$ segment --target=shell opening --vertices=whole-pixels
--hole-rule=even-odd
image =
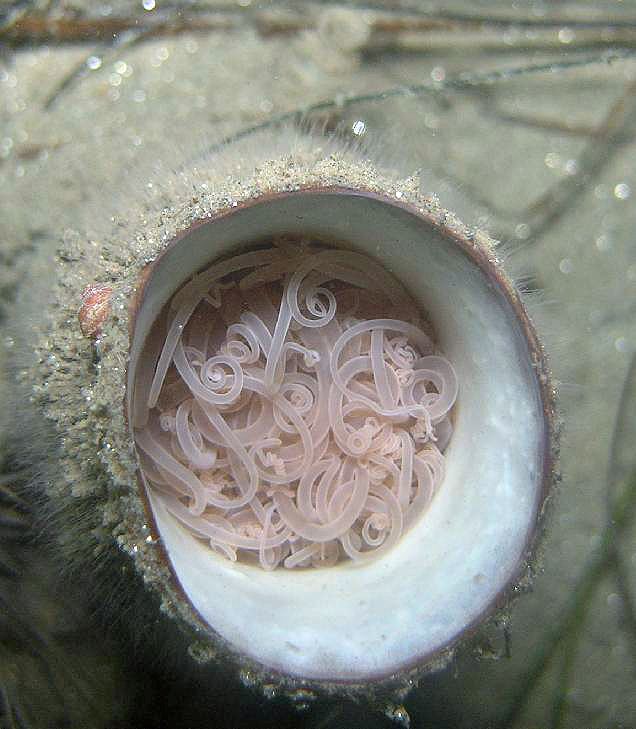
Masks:
[[[333,565],[341,559],[361,560],[379,556],[399,540],[405,525],[412,525],[427,507],[443,480],[445,450],[453,430],[449,417],[459,389],[452,364],[434,352],[433,340],[420,328],[417,306],[397,281],[365,255],[287,240],[283,247],[263,249],[260,266],[255,257],[240,255],[213,265],[179,290],[154,326],[164,341],[155,363],[150,351],[143,364],[153,372],[147,399],[139,398],[133,421],[145,482],[164,506],[184,527],[231,560],[257,561],[265,569]],[[150,373],[139,370],[138,379],[150,382]]]
[[[546,491],[549,433],[545,386],[535,365],[543,358],[525,311],[496,266],[470,239],[415,209],[371,193],[339,188],[282,193],[247,203],[191,228],[167,248],[148,276],[132,328],[126,409],[150,473],[148,450],[174,442],[187,451],[194,470],[220,466],[239,476],[239,486],[216,483],[187,488],[192,469],[173,478],[184,494],[170,507],[152,484],[142,486],[161,542],[183,595],[200,617],[237,651],[272,670],[317,681],[367,682],[436,658],[494,609],[525,571]],[[246,510],[263,472],[271,478],[257,530],[251,514],[241,534],[255,556],[252,564],[238,557],[241,548],[219,539],[217,554],[173,513],[181,508],[187,520],[200,519],[211,499],[245,501],[237,510]],[[316,270],[309,258],[281,287],[280,251],[254,249],[280,237],[329,241],[375,262],[372,270],[332,261]],[[339,465],[318,438],[311,460],[295,449],[319,424],[316,382],[321,371],[330,383],[328,415],[341,431],[339,448],[367,467]],[[360,319],[356,315],[370,278],[390,303],[404,288],[431,320],[440,354],[430,351],[429,332],[403,312],[387,325],[389,307]],[[207,333],[197,326],[197,306],[222,319],[233,291],[240,297],[250,291],[250,309],[223,322],[224,341],[196,345]],[[154,422],[146,413],[183,384],[175,378],[175,354],[186,376],[193,370],[205,393],[188,395]],[[297,515],[306,512],[313,527],[350,519],[356,528],[337,534],[301,535],[289,541]],[[395,461],[371,447],[388,421],[395,436],[390,446],[401,456]],[[227,265],[235,269],[237,255],[247,261],[245,275],[230,290]],[[244,383],[259,368],[263,394],[257,399]],[[220,261],[214,286],[196,273],[209,269],[211,261]],[[455,392],[449,361],[462,390],[449,420],[446,416]],[[423,519],[409,517],[419,496],[426,505]],[[410,408],[411,431],[400,426],[401,407]],[[245,419],[230,427],[220,414],[233,411]],[[300,480],[295,495],[283,481],[295,472]],[[169,309],[169,333],[153,324]],[[335,564],[327,569],[290,569],[312,563]],[[403,534],[390,549],[382,550],[395,529]],[[217,534],[228,529],[220,515],[213,522]],[[412,463],[413,481],[403,474],[402,461]],[[214,441],[232,439],[235,447],[229,452]],[[260,352],[276,352],[268,368]],[[378,558],[359,560],[359,556],[382,549]],[[431,457],[423,464],[420,452],[430,446]],[[143,365],[148,356],[158,364],[155,371]],[[320,339],[330,331],[330,346],[324,348]],[[327,275],[343,283],[330,287]],[[434,493],[444,470],[443,486]],[[355,292],[345,301],[347,287]]]

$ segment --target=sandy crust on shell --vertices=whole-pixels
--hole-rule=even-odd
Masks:
[[[145,209],[128,219],[115,219],[111,234],[96,244],[78,235],[58,252],[56,276],[31,369],[21,372],[23,384],[30,388],[36,403],[63,438],[59,466],[60,480],[52,479],[47,487],[50,501],[97,502],[97,508],[91,510],[94,524],[81,525],[99,547],[100,540],[113,540],[131,557],[146,586],[160,594],[162,610],[178,620],[192,637],[190,653],[197,662],[223,658],[237,665],[245,684],[261,686],[266,693],[281,691],[298,700],[298,692],[319,690],[357,695],[362,692],[380,703],[387,697],[403,698],[423,673],[444,667],[453,654],[452,645],[428,661],[376,684],[348,684],[310,681],[278,675],[234,652],[224,640],[213,637],[179,592],[137,489],[137,460],[124,415],[125,381],[132,302],[139,300],[140,273],[189,227],[258,198],[312,188],[348,188],[380,195],[401,206],[410,206],[492,269],[494,278],[521,317],[535,359],[534,366],[545,409],[547,443],[538,526],[526,553],[530,565],[545,521],[545,509],[556,474],[558,431],[554,392],[543,351],[515,289],[496,256],[494,242],[482,232],[471,230],[438,205],[436,198],[419,194],[419,177],[396,181],[351,152],[327,149],[309,137],[298,142],[293,153],[261,162],[247,178],[215,168],[215,157],[198,163],[197,169],[183,172],[157,186]],[[96,341],[82,336],[77,319],[82,293],[88,283],[113,287],[110,310]],[[509,584],[496,607],[503,607],[530,578],[529,566],[523,565],[513,584]],[[477,624],[468,627],[462,639],[476,630]]]

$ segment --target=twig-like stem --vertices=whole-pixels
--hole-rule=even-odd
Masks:
[[[537,241],[573,204],[607,165],[619,147],[619,143],[624,139],[629,129],[633,128],[636,121],[636,83],[631,83],[611,108],[578,159],[579,167],[577,174],[561,179],[529,207],[520,214],[530,229],[530,235],[523,244],[527,246]]]
[[[544,63],[485,72],[463,73],[456,78],[449,78],[442,82],[431,81],[392,88],[383,91],[324,100],[300,109],[282,113],[267,120],[234,133],[207,149],[207,153],[212,153],[226,146],[263,131],[287,124],[299,124],[318,113],[326,111],[336,111],[367,103],[380,103],[393,98],[404,98],[427,95],[440,96],[446,90],[463,91],[514,79],[520,76],[554,73],[580,68],[585,68],[599,64],[606,65],[622,59],[636,58],[636,52],[620,49],[597,56],[554,63]]]
[[[560,645],[566,641],[565,655],[574,650],[574,645],[569,645],[570,641],[575,641],[585,616],[586,606],[593,595],[601,578],[611,569],[615,569],[616,546],[621,535],[633,520],[636,504],[636,469],[632,468],[631,475],[625,482],[625,486],[609,505],[607,521],[602,535],[601,542],[588,561],[569,598],[561,618],[547,635],[531,663],[530,668],[524,677],[500,726],[509,729],[517,721],[533,690]],[[608,477],[608,491],[618,475],[617,464],[621,450],[621,442],[627,430],[626,425],[628,417],[633,417],[634,398],[636,394],[636,355],[634,355],[624,384],[612,439],[610,467]],[[553,720],[559,721],[563,708],[557,695]]]
[[[622,601],[623,616],[627,628],[630,634],[630,646],[634,663],[636,667],[636,606],[630,591],[629,584],[628,572],[624,564],[623,558],[617,544],[614,544],[613,567],[616,579],[617,589]]]

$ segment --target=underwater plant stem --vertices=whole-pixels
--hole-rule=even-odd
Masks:
[[[533,688],[540,678],[560,644],[566,637],[568,644],[582,625],[589,601],[597,587],[600,578],[615,566],[615,540],[629,524],[636,505],[636,468],[632,473],[627,489],[615,503],[602,537],[601,543],[588,562],[573,591],[567,606],[563,612],[563,617],[549,633],[525,678],[499,727],[506,728],[513,726],[520,716]],[[559,727],[560,722],[552,726]],[[569,647],[566,643],[566,654]]]
[[[596,589],[601,578],[610,570],[616,572],[619,584],[621,580],[621,564],[618,555],[618,539],[631,522],[636,508],[636,468],[633,467],[622,491],[609,501],[607,521],[599,545],[591,556],[577,582],[562,614],[562,618],[548,634],[521,683],[503,719],[499,725],[502,729],[512,727],[519,718],[535,686],[560,645],[565,641],[564,668],[567,673],[574,655],[574,645],[579,631],[582,626],[589,601]],[[608,492],[618,479],[619,454],[622,450],[622,441],[627,431],[626,425],[636,392],[636,355],[634,355],[627,373],[621,396],[612,439],[608,486]],[[564,687],[567,677],[559,683],[559,690],[564,696],[557,696],[552,717],[552,726],[556,729],[561,725],[565,694]],[[629,612],[633,607],[631,601],[624,606]],[[636,619],[633,628],[636,633]]]

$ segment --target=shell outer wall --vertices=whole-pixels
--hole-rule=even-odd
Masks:
[[[95,500],[100,504],[93,514],[95,534],[110,534],[118,547],[132,558],[147,587],[159,593],[162,610],[177,620],[192,637],[190,652],[195,660],[225,659],[236,666],[243,681],[270,693],[272,687],[296,700],[307,690],[366,697],[381,705],[393,697],[400,701],[422,675],[446,666],[458,643],[473,635],[487,614],[482,616],[434,656],[427,656],[396,674],[368,683],[316,681],[281,675],[236,652],[221,637],[212,635],[190,606],[171,570],[144,499],[139,499],[137,461],[125,413],[127,356],[135,313],[152,272],[152,263],[194,225],[201,225],[269,197],[325,191],[377,197],[415,213],[459,246],[490,278],[511,303],[527,338],[544,410],[546,440],[542,488],[536,529],[526,547],[524,561],[487,613],[503,608],[528,580],[545,521],[546,509],[555,479],[558,448],[558,420],[555,395],[544,351],[512,281],[508,278],[495,254],[495,242],[482,232],[471,230],[438,205],[437,198],[420,194],[418,177],[400,181],[353,157],[307,152],[263,163],[247,181],[228,177],[224,188],[193,198],[190,185],[179,206],[144,212],[143,220],[123,221],[99,249],[100,255],[79,236],[57,258],[58,283],[54,292],[55,305],[48,310],[36,351],[34,371],[28,375],[37,401],[64,440],[59,467],[65,478],[51,486],[50,499]],[[113,287],[108,314],[95,341],[82,336],[75,322],[86,283]],[[122,247],[122,227],[129,229],[128,245]]]

